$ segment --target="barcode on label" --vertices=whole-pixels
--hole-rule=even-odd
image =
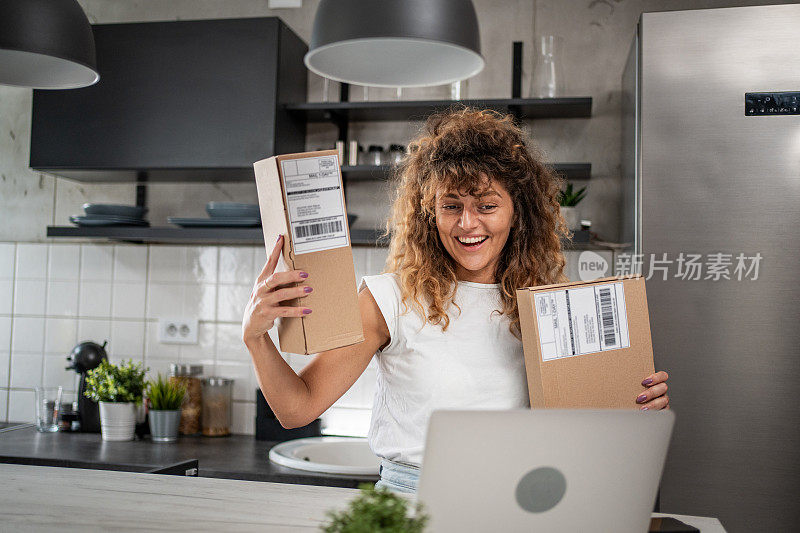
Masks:
[[[295,228],[296,237],[300,238],[338,232],[342,230],[342,222],[337,220],[333,221],[300,226]]]
[[[617,344],[616,339],[616,327],[614,315],[612,307],[611,293],[609,288],[602,288],[599,291],[602,326],[604,341],[604,346],[613,346]]]

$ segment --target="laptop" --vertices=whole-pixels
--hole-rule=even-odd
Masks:
[[[504,411],[468,411],[446,410],[435,411],[430,418],[417,496],[430,516],[429,529],[433,533],[502,531],[583,532],[647,532],[674,422],[672,411],[646,412],[635,410],[519,410]]]

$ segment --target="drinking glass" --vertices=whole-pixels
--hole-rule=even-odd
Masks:
[[[62,399],[62,387],[35,387],[36,411],[36,427],[39,432],[54,432],[58,431],[58,417]]]

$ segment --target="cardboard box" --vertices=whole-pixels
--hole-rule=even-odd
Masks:
[[[280,320],[278,326],[280,348],[283,352],[310,354],[357,343],[364,340],[359,308],[348,224],[338,156],[336,150],[274,156],[254,163],[263,231],[267,253],[271,252],[280,234],[285,235],[282,258],[276,271],[298,269],[310,273],[307,284],[315,290],[304,298],[286,301],[284,305],[310,307],[313,313],[301,318],[295,317]]]
[[[644,279],[638,276],[624,279],[610,277],[587,282],[573,282],[518,289],[517,294],[531,408],[639,408],[634,399],[644,390],[641,381],[654,372],[653,354]]]

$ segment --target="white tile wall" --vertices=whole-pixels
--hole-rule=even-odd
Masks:
[[[14,313],[20,315],[44,315],[46,302],[46,287],[47,283],[45,279],[38,280],[18,279],[16,281],[14,291]]]
[[[110,338],[111,326],[111,320],[107,319],[79,319],[78,324],[78,342],[93,341],[101,344]]]
[[[112,292],[111,303],[112,301],[111,316],[114,319],[145,319],[145,314],[147,291],[146,283],[142,282],[129,282],[115,281],[112,287]]]
[[[106,281],[111,281],[112,277],[113,261],[113,246],[107,245],[85,244],[81,246],[81,263],[80,276],[81,280]]]
[[[191,317],[195,317],[200,320],[211,321],[215,321],[217,302],[217,285],[208,283],[192,283],[183,285],[183,292],[181,300],[182,304],[181,309],[181,316]],[[241,322],[241,313],[236,320]]]
[[[118,245],[114,247],[114,272],[113,277],[115,282],[124,282],[145,283],[147,276],[147,265],[148,247],[142,246]]]
[[[252,285],[220,285],[219,297],[217,311],[217,320],[223,322],[234,322],[241,323],[244,311],[252,290]]]
[[[7,422],[8,402],[8,395],[9,391],[6,389],[0,388],[0,422]]]
[[[9,386],[10,357],[10,352],[6,351],[0,351],[0,396],[4,396],[3,390]],[[0,421],[2,421],[2,409],[0,409]]]
[[[78,313],[80,317],[110,317],[111,311],[111,304],[112,286],[110,281],[90,281],[82,280],[80,284]]]
[[[45,279],[47,271],[48,246],[44,244],[19,244],[17,247],[16,268],[15,270],[17,279]]]
[[[12,354],[17,352],[36,353],[42,353],[44,346],[44,329],[45,321],[44,317],[14,317],[12,324],[12,331],[11,348]]]
[[[0,315],[9,315],[12,313],[13,291],[13,287],[14,283],[12,279],[8,279],[6,280],[0,279]]]
[[[11,422],[16,422],[29,423],[34,422],[35,416],[35,405],[34,392],[31,390],[10,390],[8,402],[8,414],[7,419]]]
[[[50,249],[49,258],[48,279],[53,280],[78,280],[80,276],[80,245],[51,245]]]
[[[31,353],[17,352],[13,354],[11,361],[10,384],[10,388],[33,388],[39,385],[42,381],[43,353]]]
[[[115,363],[127,358],[145,362],[149,376],[167,373],[171,362],[203,363],[206,374],[234,378],[233,430],[238,433],[254,433],[254,398],[257,385],[249,353],[241,341],[241,318],[254,281],[263,267],[266,256],[263,246],[142,246],[118,244],[59,244],[0,243],[0,420],[33,421],[33,388],[40,385],[75,388],[75,372],[66,369],[66,356],[78,342],[90,340],[100,343],[107,340],[109,356]],[[364,435],[368,426],[376,373],[372,363],[349,392],[324,415],[324,422],[336,434]],[[157,319],[170,316],[199,319],[198,345],[159,344]],[[381,272],[385,250],[360,247],[353,248],[357,277]],[[314,356],[282,354],[298,373]],[[269,335],[278,347],[275,329]]]
[[[72,370],[66,370],[67,363],[63,354],[59,354],[53,355],[45,354],[43,364],[43,383],[45,387],[56,387],[61,386],[65,390],[74,390],[76,387],[77,374]]]
[[[16,245],[12,243],[0,243],[0,279],[13,279],[14,275],[15,258],[16,250]]]
[[[143,360],[145,321],[111,320],[110,342],[108,347],[108,351],[120,357],[137,359],[139,361]]]
[[[78,320],[71,318],[45,318],[45,340],[44,349],[45,353],[54,354],[68,354],[77,343]]]
[[[219,258],[219,282],[221,283],[253,285],[254,280],[252,277],[254,256],[252,247],[221,247]]]
[[[11,317],[0,317],[0,352],[10,352],[11,348],[11,333],[12,321]]]
[[[181,282],[187,280],[181,269],[185,261],[186,251],[185,247],[175,246],[152,246],[149,255],[149,265],[148,272],[149,280],[155,282]]]
[[[70,281],[52,280],[48,282],[47,293],[46,314],[49,316],[59,316],[72,317],[78,315],[80,286],[78,281]]]

